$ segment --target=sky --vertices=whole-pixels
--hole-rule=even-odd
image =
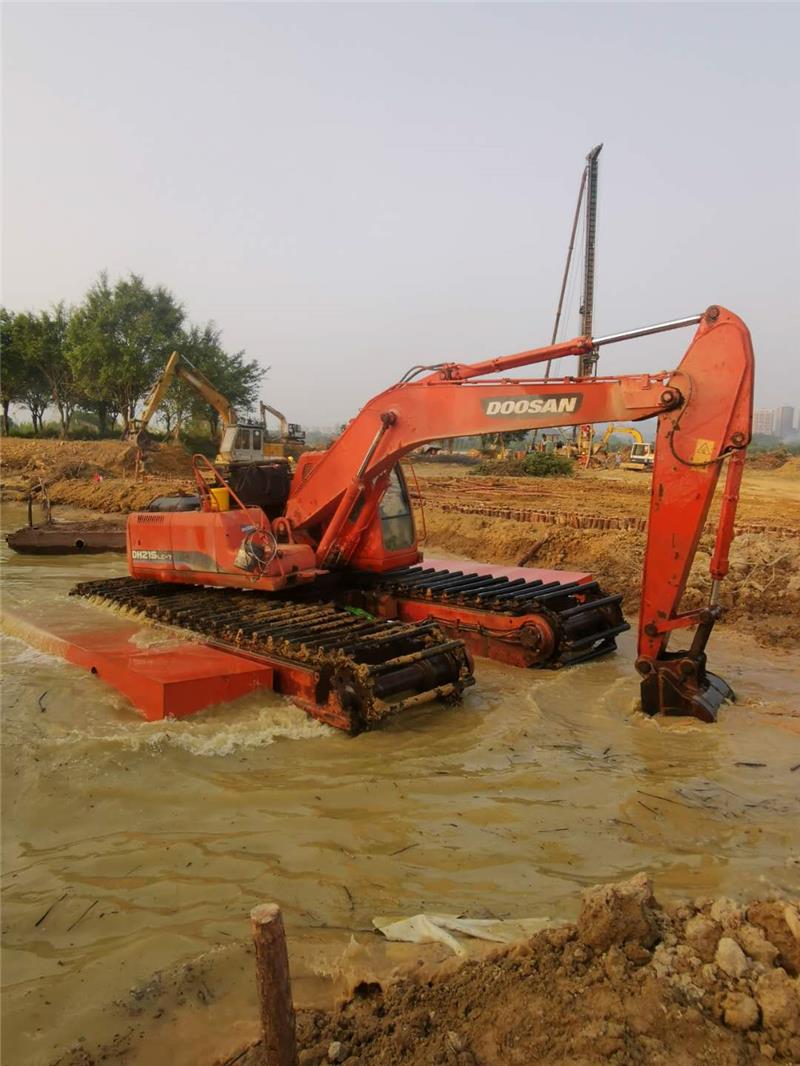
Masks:
[[[340,424],[415,363],[484,359],[548,343],[584,156],[601,141],[595,335],[700,312],[714,302],[740,313],[751,329],[757,361],[756,406],[800,405],[798,227],[800,6],[761,4],[132,4],[6,3],[3,12],[3,176],[2,303],[15,310],[43,308],[62,298],[76,304],[102,268],[114,278],[131,271],[172,289],[194,322],[216,321],[225,345],[271,366],[262,397],[308,427]],[[688,331],[602,349],[601,374],[653,371],[677,366],[689,339]],[[562,336],[578,334],[576,286]]]

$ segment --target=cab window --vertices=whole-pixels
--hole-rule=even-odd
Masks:
[[[240,428],[237,434],[235,448],[241,450],[250,450],[251,445],[250,442],[250,430],[248,429]]]
[[[390,475],[388,485],[381,502],[379,510],[381,521],[384,549],[391,551],[412,547],[415,540],[414,523],[407,491],[404,480],[399,472],[399,468],[395,466]]]

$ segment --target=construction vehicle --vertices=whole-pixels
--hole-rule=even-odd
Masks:
[[[163,401],[173,380],[177,378],[192,387],[219,415],[222,431],[219,449],[215,462],[226,467],[236,463],[254,463],[265,459],[287,457],[300,453],[305,446],[305,433],[300,425],[288,422],[284,414],[262,401],[260,405],[261,422],[241,420],[232,404],[196,366],[177,352],[172,352],[162,372],[146,398],[140,419],[129,417],[123,435],[124,439],[145,448],[150,446],[152,439],[148,431],[150,422]],[[272,440],[267,427],[266,416],[269,412],[279,421],[280,431],[277,441]]]
[[[222,470],[239,497],[248,504],[260,507],[273,518],[278,516],[270,507],[270,500],[287,494],[291,478],[290,461],[305,447],[305,435],[300,426],[288,423],[284,415],[261,402],[261,422],[241,420],[232,404],[201,371],[184,356],[174,351],[147,397],[139,420],[129,417],[123,438],[136,444],[145,453],[152,444],[148,426],[175,378],[191,386],[220,415],[221,437],[215,464]],[[200,503],[197,498],[158,497],[154,504],[156,509],[188,509]],[[266,423],[267,411],[279,419],[281,434],[278,442],[270,441]]]
[[[654,461],[654,445],[645,441],[640,431],[633,427],[615,425],[610,423],[597,445],[593,444],[593,434],[589,426],[588,432],[581,434],[581,439],[586,441],[588,449],[581,457],[581,465],[586,467],[595,466],[606,466],[613,462],[613,456],[609,452],[608,445],[613,435],[626,435],[631,437],[633,442],[629,456],[621,462],[622,469],[652,470]]]
[[[702,314],[603,337],[586,337],[470,364],[446,363],[413,367],[400,381],[369,401],[326,451],[302,454],[285,500],[272,500],[275,519],[235,498],[232,510],[217,510],[198,461],[199,511],[189,513],[129,515],[127,529],[129,578],[88,583],[75,591],[204,634],[274,665],[278,686],[324,720],[355,732],[373,725],[385,714],[437,696],[456,698],[473,677],[467,649],[517,665],[568,665],[608,652],[627,625],[620,612],[621,594],[605,595],[589,574],[574,580],[485,565],[451,564],[439,569],[423,564],[400,460],[419,445],[440,438],[609,421],[659,419],[640,608],[636,668],[641,677],[641,703],[645,714],[690,715],[711,722],[733,690],[706,668],[706,645],[720,612],[719,586],[727,571],[739,488],[752,423],[753,355],[748,328],[734,313],[714,305]],[[671,372],[539,380],[508,376],[515,369],[690,325],[698,328],[678,368]],[[681,599],[723,464],[727,471],[711,564],[711,596],[706,607],[680,612]],[[673,631],[697,627],[688,650],[667,650]]]
[[[261,401],[260,408],[264,437],[263,452],[266,457],[282,457],[294,459],[304,451],[306,446],[306,434],[300,425],[295,423],[289,423],[285,415],[273,407]],[[273,415],[279,422],[279,435],[277,440],[272,440],[267,428],[267,414]]]
[[[176,351],[172,351],[164,369],[154,384],[145,400],[141,417],[137,419],[129,415],[122,438],[145,449],[151,446],[152,440],[149,433],[149,424],[163,401],[173,380],[177,378],[192,387],[219,415],[223,432],[216,462],[227,465],[233,462],[251,462],[263,457],[262,446],[262,427],[250,424],[240,424],[235,410],[229,401],[199,369]]]
[[[653,471],[655,462],[655,447],[651,442],[639,441],[632,445],[628,458],[621,463],[622,469],[638,471]]]

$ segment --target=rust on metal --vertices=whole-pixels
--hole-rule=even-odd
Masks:
[[[331,603],[278,598],[254,591],[169,585],[155,581],[122,578],[79,583],[72,593],[122,609],[129,614],[202,635],[214,645],[272,666],[275,690],[289,696],[319,720],[354,734],[376,727],[382,720],[417,704],[436,699],[457,700],[465,688],[474,683],[471,659],[462,640],[447,640],[437,624],[386,619],[353,612]]]

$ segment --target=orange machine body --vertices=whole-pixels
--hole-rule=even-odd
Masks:
[[[442,438],[612,421],[658,420],[639,624],[637,665],[646,709],[711,717],[730,689],[705,671],[705,645],[720,611],[716,597],[718,582],[725,576],[745,451],[751,436],[754,364],[750,335],[743,321],[727,309],[712,305],[704,314],[601,338],[578,337],[571,341],[471,364],[446,363],[414,368],[399,382],[369,401],[325,452],[301,455],[283,512],[271,525],[257,507],[217,514],[202,484],[200,513],[131,516],[128,527],[130,574],[165,581],[279,590],[329,572],[348,570],[391,572],[418,562],[419,552],[405,484],[399,470],[399,459],[421,445]],[[696,333],[677,369],[650,374],[539,379],[508,377],[508,371],[565,356],[586,354],[598,346],[696,323]],[[708,607],[681,613],[680,604],[721,471],[727,462],[727,480],[711,568],[712,594]],[[698,626],[689,652],[666,651],[673,630]],[[250,567],[241,565],[249,551]],[[416,615],[422,608],[407,606]]]
[[[275,544],[273,559],[262,558],[266,566],[259,565],[255,552],[265,540],[271,544],[271,526],[259,507],[227,510],[173,513],[131,513],[127,523],[127,549],[129,573],[134,577],[165,582],[251,588],[272,591],[314,580],[318,575],[313,548],[306,544]],[[249,558],[242,548],[248,537],[253,538],[254,552]]]

